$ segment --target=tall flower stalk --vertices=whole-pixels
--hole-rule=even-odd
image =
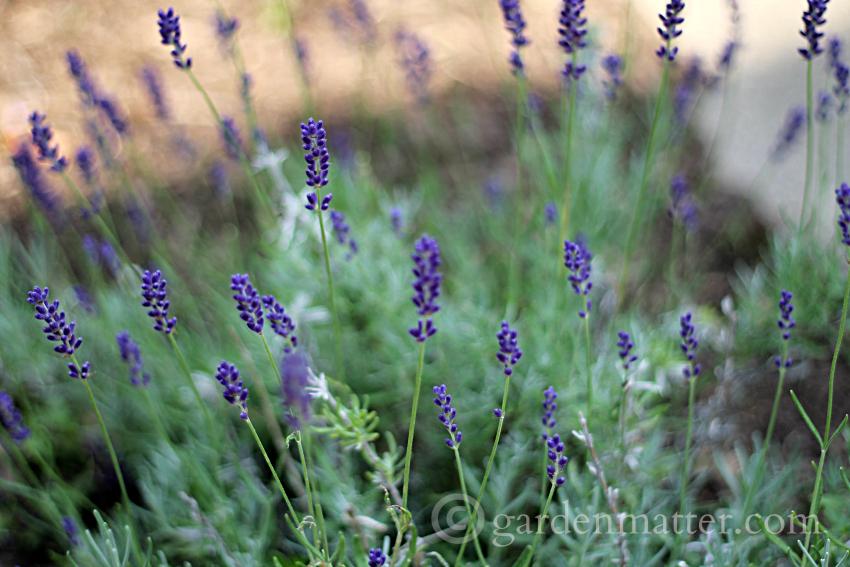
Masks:
[[[403,475],[402,504],[403,508],[407,509],[413,444],[424,365],[426,341],[435,334],[437,330],[433,322],[433,317],[440,309],[438,302],[441,292],[442,276],[440,272],[441,260],[440,248],[436,240],[424,234],[417,242],[411,258],[414,263],[413,273],[414,279],[412,286],[414,290],[412,301],[416,308],[419,316],[417,326],[409,329],[409,333],[419,344],[418,357],[411,411],[410,414]]]
[[[549,485],[547,496],[541,507],[539,518],[541,523],[545,525],[548,510],[557,488],[565,484],[566,480],[563,475],[569,460],[565,452],[566,447],[560,435],[556,433],[546,439],[546,456],[547,460],[546,475]],[[525,560],[520,567],[527,567],[533,564],[534,554],[542,536],[543,530],[537,529],[530,548],[526,549]]]
[[[845,333],[848,310],[850,303],[850,274],[847,275],[845,286],[838,332],[834,348],[829,375],[826,419],[822,435],[818,436],[820,447],[820,455],[816,470],[815,480],[806,523],[804,548],[808,551],[820,508],[823,486],[823,472],[828,449],[840,430],[847,421],[846,415],[839,427],[833,432],[832,425],[835,378],[839,356]],[[842,242],[846,247],[845,251],[848,265],[850,262],[850,185],[844,183],[836,190],[836,199],[839,209],[838,225],[841,232]],[[798,401],[794,395],[795,403],[806,421],[811,423]]]
[[[680,347],[688,362],[683,369],[683,375],[688,384],[688,414],[686,435],[682,469],[679,488],[679,511],[682,516],[686,514],[687,485],[690,474],[690,456],[692,444],[696,386],[697,378],[701,372],[701,365],[695,360],[699,343],[696,337],[696,328],[693,322],[693,315],[689,312],[680,317],[680,336],[681,340]]]
[[[592,307],[592,301],[589,296],[593,286],[591,279],[591,267],[592,255],[583,240],[579,239],[575,242],[564,240],[564,264],[569,272],[568,280],[575,294],[584,299],[584,304],[579,310],[578,315],[584,322],[586,387],[587,403],[587,414],[591,413],[593,396],[590,321],[590,314]]]
[[[460,566],[470,534],[477,541],[477,532],[473,530],[476,524],[479,505],[484,494],[495,459],[507,413],[507,404],[511,377],[513,376],[514,367],[522,357],[523,353],[518,343],[518,334],[516,330],[511,328],[507,321],[503,321],[497,337],[499,347],[496,357],[503,367],[504,385],[501,406],[492,411],[498,422],[496,433],[478,492],[472,515],[468,524],[465,536],[455,563],[455,567]],[[475,548],[483,565],[488,564],[480,551],[479,543],[475,541]]]
[[[686,4],[681,0],[670,0],[666,6],[665,13],[659,15],[662,25],[657,30],[664,43],[657,49],[656,54],[663,62],[662,74],[647,143],[634,211],[630,220],[626,238],[622,269],[618,292],[618,301],[622,302],[628,284],[629,268],[634,250],[635,241],[642,225],[647,191],[654,162],[660,120],[663,109],[667,101],[671,67],[678,53],[678,48],[673,41],[681,35],[683,31],[678,27],[685,21],[681,14]]]
[[[616,344],[622,368],[621,393],[618,422],[620,443],[621,450],[625,453],[625,440],[626,414],[628,398],[627,398],[630,387],[629,373],[633,364],[637,361],[638,357],[633,352],[635,345],[630,334],[625,331],[618,331],[618,341]]]

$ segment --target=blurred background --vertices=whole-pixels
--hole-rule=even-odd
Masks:
[[[357,109],[391,113],[411,105],[393,36],[401,28],[415,30],[428,44],[434,60],[433,97],[440,98],[458,91],[486,96],[508,79],[507,41],[497,0],[368,2],[373,27],[365,33],[351,25],[351,1],[291,2],[291,28],[281,0],[248,1],[183,0],[175,7],[181,15],[196,73],[225,113],[240,116],[238,72],[222,58],[216,41],[214,15],[218,6],[241,21],[240,40],[253,85],[260,121],[270,138],[291,142],[296,120],[304,117],[304,95],[289,28],[306,53],[305,64],[315,111],[322,117],[345,121]],[[140,76],[145,65],[160,70],[175,122],[185,127],[190,138],[206,153],[218,142],[211,119],[186,78],[172,66],[166,49],[160,45],[155,21],[160,2],[121,0],[110,1],[0,0],[0,130],[7,150],[27,133],[26,116],[35,108],[47,113],[61,148],[72,148],[83,135],[75,87],[67,71],[65,51],[77,48],[104,90],[113,95],[137,132],[159,128]],[[778,222],[784,212],[794,217],[799,206],[804,154],[798,146],[782,163],[764,167],[789,108],[804,103],[804,69],[797,51],[803,1],[744,0],[740,3],[742,48],[726,94],[726,109],[721,113],[723,93],[716,89],[701,96],[693,123],[698,136],[707,141],[719,132],[714,153],[720,183],[752,199],[765,218]],[[635,49],[635,64],[628,77],[629,87],[638,92],[656,83],[659,68],[652,53],[657,42],[654,29],[663,0],[597,0],[586,6],[594,41],[606,51],[620,52],[628,41]],[[559,3],[555,0],[523,0],[532,45],[526,57],[533,92],[553,99],[557,96],[562,55],[557,45],[556,25]],[[724,44],[734,35],[729,1],[689,2],[681,45],[683,61],[698,56],[707,70],[715,67]],[[7,214],[19,204],[22,190],[8,159],[0,162],[0,203]],[[850,29],[850,5],[833,1],[828,11],[827,35],[847,36]],[[133,137],[137,144],[156,145],[158,138],[147,133]],[[818,79],[826,89],[825,58],[818,61]],[[186,174],[188,169],[179,167],[170,175]]]

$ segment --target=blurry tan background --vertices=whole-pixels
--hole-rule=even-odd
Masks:
[[[77,92],[67,72],[64,54],[69,48],[78,48],[103,89],[116,95],[136,132],[143,131],[154,117],[138,75],[142,66],[152,64],[161,71],[165,88],[176,118],[195,139],[217,142],[209,115],[187,80],[171,65],[167,48],[159,44],[155,9],[168,6],[149,0],[0,0],[0,129],[8,151],[14,141],[27,132],[26,116],[35,108],[47,113],[62,149],[69,154],[81,136]],[[307,41],[314,97],[321,116],[351,113],[359,91],[374,110],[408,104],[402,74],[398,69],[391,36],[400,25],[415,31],[429,43],[435,61],[434,90],[444,91],[460,83],[472,89],[489,90],[507,78],[508,41],[497,0],[366,0],[380,31],[374,51],[367,52],[333,27],[327,13],[335,6],[345,6],[345,0],[292,3],[296,33]],[[721,180],[746,192],[762,166],[789,107],[804,100],[804,67],[795,49],[803,42],[798,33],[804,0],[741,0],[743,47],[732,78],[723,136],[717,150]],[[261,123],[275,136],[302,113],[299,80],[290,46],[284,35],[280,0],[221,1],[226,11],[241,20],[239,39],[253,78]],[[212,0],[175,0],[196,72],[223,111],[239,117],[238,81],[232,66],[220,56],[212,23],[216,5]],[[562,58],[555,41],[559,0],[522,0],[532,44],[525,57],[535,91],[556,92]],[[731,32],[727,0],[691,0],[686,7],[681,56],[699,55],[712,67]],[[799,206],[799,188],[802,182],[802,147],[798,147],[789,159],[775,171],[761,177],[752,195],[771,219]],[[654,30],[665,0],[633,0],[630,33],[641,54],[630,80],[638,90],[655,85],[658,67],[651,53],[657,42]],[[595,42],[607,50],[621,47],[629,0],[589,0],[587,10]],[[826,33],[850,37],[850,2],[830,2]],[[7,159],[0,160],[0,206],[9,207],[22,192]],[[719,96],[703,98],[696,128],[708,140],[714,133]],[[156,135],[136,135],[137,144],[155,143]]]

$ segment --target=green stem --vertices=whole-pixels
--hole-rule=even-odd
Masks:
[[[473,521],[473,513],[469,503],[469,498],[466,485],[459,453],[459,447],[456,445],[451,448],[454,454],[460,485],[465,507],[468,517],[468,522],[467,527],[471,526]],[[479,546],[476,537],[474,541],[477,553],[483,565],[487,565]]]
[[[688,408],[688,419],[687,424],[686,439],[680,483],[679,506],[679,511],[681,515],[686,515],[686,509],[687,486],[690,473],[690,456],[692,441],[695,404],[695,389],[697,376],[690,376],[689,381]]]
[[[454,566],[458,567],[461,562],[470,534],[477,541],[477,533],[474,529],[477,519],[478,508],[485,492],[490,473],[495,460],[507,411],[507,403],[511,376],[506,374],[501,407],[501,415],[499,418],[496,433],[494,440],[478,492],[472,515],[463,541]],[[480,556],[482,563],[486,565],[484,558]]]
[[[844,338],[848,308],[850,304],[850,273],[846,280],[838,333],[831,363],[829,379],[826,420],[822,437],[823,443],[819,462],[816,472],[815,486],[813,490],[809,512],[807,519],[807,526],[805,542],[805,548],[808,550],[812,533],[811,527],[819,511],[823,472],[825,460],[829,447],[833,409],[834,393],[834,385],[837,366],[840,351]]]
[[[586,374],[587,402],[587,413],[590,417],[593,403],[593,388],[592,369],[591,348],[590,319],[590,315],[588,312],[584,318],[585,344]]]
[[[550,489],[545,503],[541,511],[540,522],[544,523],[544,530],[545,526],[546,516],[556,488],[556,483],[550,481]],[[527,567],[532,564],[534,558],[534,554],[541,538],[542,534],[540,528],[540,524],[538,524],[538,528],[533,539],[531,547],[531,551],[523,567]]]
[[[257,379],[259,392],[264,415],[278,451],[284,452],[286,447],[285,437],[281,429],[276,416],[270,395],[263,380]],[[272,353],[265,335],[261,333],[259,335],[261,339],[271,368],[273,372],[273,383],[280,383],[281,376],[279,367]]]
[[[522,157],[522,151],[525,126],[526,85],[524,76],[520,75],[517,78],[516,120],[514,137],[516,156],[516,168],[517,174],[516,185],[517,189],[514,198],[515,208],[519,210],[522,197],[523,176]],[[512,225],[512,243],[508,269],[508,278],[506,312],[506,318],[512,317],[517,305],[518,297],[520,230],[521,229],[520,214],[513,214],[511,219]]]
[[[307,501],[308,512],[314,520],[313,525],[313,539],[316,544],[319,542],[318,527],[318,521],[313,502],[313,492],[305,455],[303,450],[300,430],[295,438],[302,469],[302,474],[304,478]]]
[[[413,396],[412,406],[410,414],[407,443],[406,445],[405,460],[403,478],[402,501],[402,507],[407,510],[409,485],[414,435],[419,402],[425,354],[425,348],[426,342],[422,341],[420,344]]]
[[[834,186],[838,187],[843,180],[844,170],[844,156],[845,134],[846,121],[843,114],[840,113],[836,121],[836,170]]]
[[[620,447],[622,458],[623,460],[625,457],[625,435],[626,415],[627,395],[628,387],[629,387],[627,374],[624,374],[621,389],[619,408],[618,423]]]
[[[757,489],[761,484],[767,455],[775,428],[780,404],[783,391],[786,372],[785,360],[787,359],[788,351],[787,341],[782,340],[782,351],[780,359],[779,376],[775,392],[768,424],[765,437],[759,455],[753,480],[748,487],[742,512],[742,517],[746,518],[749,512],[753,497]]]
[[[642,172],[634,213],[631,218],[628,230],[624,253],[623,264],[619,285],[618,301],[622,303],[629,275],[629,266],[633,252],[634,243],[640,228],[645,206],[646,195],[648,187],[650,175],[654,161],[657,133],[664,102],[666,98],[666,93],[669,80],[669,62],[665,61],[662,73],[661,81],[653,115]]]
[[[569,100],[567,114],[565,118],[567,122],[566,127],[564,154],[564,193],[562,207],[560,240],[566,239],[568,235],[568,230],[572,201],[572,182],[571,178],[572,154],[572,142],[574,135],[574,127],[576,111],[577,87],[577,81],[574,79],[570,79]],[[574,52],[572,58],[573,65],[577,64],[577,53]]]
[[[799,228],[801,231],[805,221],[810,192],[813,179],[814,169],[814,121],[813,68],[813,62],[811,59],[807,61],[806,82],[806,111],[807,115],[806,126],[807,131],[806,150],[806,158],[805,177],[803,198],[800,215]]]
[[[318,203],[316,207],[317,214],[319,221],[323,252],[330,307],[332,312],[335,345],[336,351],[336,377],[340,382],[345,382],[345,373],[343,359],[342,339],[340,321],[335,299],[333,276],[330,263],[330,255],[329,250],[321,207],[321,196],[317,191],[317,199]]]
[[[255,441],[263,457],[280,493],[287,507],[289,513],[297,526],[301,522],[283,486],[274,466],[273,466],[264,446],[250,418],[247,418],[245,421],[249,427]]]

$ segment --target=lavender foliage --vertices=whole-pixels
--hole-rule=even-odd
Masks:
[[[592,256],[583,239],[578,239],[575,243],[568,240],[564,240],[564,264],[570,273],[568,277],[568,280],[575,294],[586,299],[584,308],[579,311],[579,315],[582,319],[588,316],[592,308],[592,302],[590,298],[590,294],[593,284],[591,280],[591,266]]]
[[[142,275],[141,290],[142,300],[142,306],[148,308],[148,316],[154,320],[154,330],[169,335],[173,332],[177,322],[177,317],[169,317],[170,302],[167,296],[167,281],[162,275],[161,270],[150,271],[146,269]]]
[[[446,384],[433,387],[433,392],[435,396],[434,403],[440,410],[438,415],[438,419],[446,429],[448,436],[445,440],[446,445],[450,448],[455,449],[459,447],[462,441],[462,433],[455,422],[457,413],[456,409],[452,404],[453,400],[452,396],[448,394]]]
[[[240,378],[239,370],[233,365],[226,361],[221,361],[217,369],[215,377],[223,387],[223,396],[226,401],[232,405],[236,405],[240,407],[240,417],[243,421],[248,419],[248,410],[247,406],[248,388]]]
[[[442,275],[439,270],[441,265],[441,255],[439,245],[436,240],[424,234],[416,243],[414,252],[411,257],[414,263],[413,273],[414,279],[412,286],[414,290],[412,301],[416,307],[419,318],[417,327],[409,329],[409,333],[419,342],[423,342],[435,334],[437,330],[433,323],[432,316],[438,312],[440,307],[437,301],[441,294]]]

